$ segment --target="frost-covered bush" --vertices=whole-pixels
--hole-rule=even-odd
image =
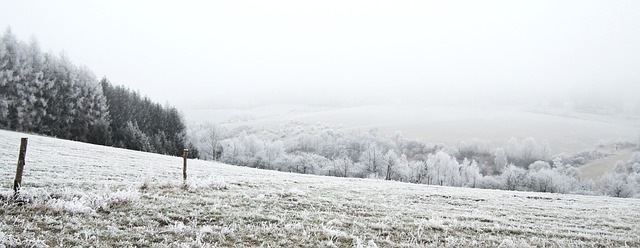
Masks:
[[[578,180],[574,177],[568,176],[558,172],[558,171],[551,169],[541,169],[541,170],[530,172],[529,179],[529,190],[539,192],[561,193],[565,193],[576,192],[575,188],[578,184]]]
[[[551,165],[548,163],[544,161],[536,161],[528,166],[528,169],[531,171],[539,171],[545,169],[551,169]]]
[[[606,174],[601,177],[597,183],[597,190],[602,194],[617,197],[629,197],[640,198],[640,153],[634,153],[628,162],[619,161],[616,163],[614,171]]]
[[[517,167],[511,164],[505,170],[501,175],[501,181],[504,182],[504,189],[509,190],[526,190],[529,183],[527,175],[528,171],[519,167]]]
[[[477,188],[488,189],[504,189],[505,184],[501,177],[499,176],[484,176],[486,177],[479,178],[476,185]]]
[[[608,173],[601,177],[599,181],[599,189],[601,194],[617,197],[629,197],[640,198],[640,174],[636,173],[626,174],[622,173],[612,172],[613,173]]]
[[[570,164],[578,166],[583,165],[590,161],[601,159],[610,155],[610,153],[599,149],[589,149],[584,151],[574,154],[561,153],[556,155],[553,160],[558,161],[565,164]]]
[[[54,211],[59,212],[64,212],[62,211],[73,213],[86,214],[90,215],[95,213],[95,210],[88,206],[88,203],[83,199],[74,198],[70,200],[56,199],[52,199],[46,202],[45,206]]]
[[[28,247],[32,248],[49,247],[44,241],[37,238],[29,237],[17,237],[13,235],[7,234],[3,233],[5,232],[0,231],[0,247]]]
[[[140,193],[136,190],[128,189],[113,191],[110,190],[94,192],[87,192],[68,190],[55,190],[49,191],[45,189],[37,188],[32,189],[22,189],[17,199],[12,198],[7,198],[25,205],[25,206],[37,209],[45,209],[57,212],[65,212],[77,214],[86,214],[90,215],[94,214],[98,211],[105,211],[116,207],[134,204],[140,199]],[[3,191],[2,195],[6,195]]]
[[[186,181],[177,180],[173,180],[162,182],[156,183],[146,182],[146,189],[180,189],[185,190],[191,192],[195,192],[199,190],[209,189],[218,190],[225,190],[229,188],[229,184],[222,179],[216,178],[190,178]]]
[[[224,181],[225,180],[215,178],[211,178],[201,179],[197,178],[195,179],[187,180],[186,185],[190,191],[194,191],[200,189],[208,189],[221,190],[225,190],[229,188],[229,184]]]

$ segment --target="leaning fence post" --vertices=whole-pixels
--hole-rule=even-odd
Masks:
[[[186,182],[187,178],[187,161],[188,153],[188,149],[184,149],[183,152],[183,160],[184,158],[183,167],[183,178]]]
[[[25,163],[25,159],[28,139],[26,138],[21,138],[21,144],[20,146],[18,160],[16,174],[14,181],[13,189],[14,191],[14,195],[17,195],[21,187],[22,183],[22,177]]]

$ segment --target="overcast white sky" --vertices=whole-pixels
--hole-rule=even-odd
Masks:
[[[628,96],[640,90],[640,1],[508,1],[171,1],[4,1],[0,10],[0,28],[10,26],[20,39],[26,40],[35,35],[44,51],[64,51],[75,63],[88,66],[98,77],[107,76],[113,83],[127,85],[160,102],[168,102],[182,108],[205,107],[224,107],[220,102],[227,101],[235,104],[283,101],[309,101],[313,102],[381,99],[388,101],[460,95],[524,95],[531,97],[550,95],[571,95],[570,91],[606,92]]]

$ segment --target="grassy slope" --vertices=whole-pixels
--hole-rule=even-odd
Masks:
[[[4,131],[0,131],[0,159],[3,198],[9,198],[20,136],[30,137],[23,194],[29,203],[21,205],[4,200],[0,224],[0,245],[69,246],[73,245],[114,247],[131,246],[261,246],[377,246],[382,247],[449,246],[558,246],[640,246],[640,200],[632,199],[499,191],[441,187],[362,179],[347,179],[273,172],[194,160],[189,162],[190,177],[186,188],[181,186],[181,159],[177,158],[90,145]]]
[[[630,160],[633,154],[639,152],[634,149],[625,149],[618,151],[613,151],[611,156],[596,160],[586,164],[580,167],[581,173],[582,178],[592,179],[596,180],[603,175],[609,172],[613,172],[618,161],[626,162]]]

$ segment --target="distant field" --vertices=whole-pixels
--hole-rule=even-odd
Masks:
[[[497,146],[502,146],[512,137],[521,138],[533,137],[540,141],[547,140],[553,153],[581,151],[593,147],[600,142],[610,143],[620,140],[638,140],[640,136],[640,120],[581,114],[573,114],[569,116],[561,116],[528,112],[514,109],[496,108],[446,107],[429,107],[410,105],[379,105],[345,108],[325,108],[300,105],[273,105],[253,109],[235,110],[197,110],[185,111],[187,120],[222,122],[234,117],[246,117],[231,125],[250,125],[262,128],[269,128],[288,121],[295,120],[309,123],[324,122],[364,131],[375,128],[386,134],[392,134],[397,131],[402,132],[405,137],[418,138],[426,142],[443,143],[449,145],[454,145],[461,141],[475,138],[488,141]]]
[[[235,121],[228,126],[248,125],[260,128],[275,128],[280,124],[295,120],[311,124],[321,122],[364,131],[376,128],[384,134],[392,134],[399,130],[406,137],[420,139],[427,142],[455,145],[464,140],[477,139],[487,141],[497,147],[504,146],[512,136],[521,139],[532,137],[540,141],[547,141],[553,154],[578,152],[595,147],[598,143],[611,144],[620,140],[637,141],[640,137],[640,120],[575,113],[568,116],[553,115],[529,112],[516,109],[498,108],[444,107],[430,107],[410,105],[378,105],[344,108],[331,108],[300,105],[271,105],[252,109],[232,110],[193,110],[185,112],[188,120],[197,121],[225,122],[231,119]],[[631,155],[632,151],[619,151],[613,156],[590,162],[581,168],[584,178],[595,179],[607,172],[613,170],[616,162],[621,159],[626,161]]]
[[[274,172],[195,160],[189,160],[189,178],[185,188],[182,184],[181,158],[164,156],[72,142],[0,130],[0,175],[3,183],[0,192],[2,203],[0,222],[0,246],[17,247],[77,246],[116,247],[136,246],[205,247],[227,246],[246,247],[436,247],[448,246],[457,247],[603,247],[640,246],[640,200],[632,199],[439,187],[377,180],[337,178]],[[9,201],[20,137],[29,136],[23,193],[27,202],[21,205]]]
[[[622,150],[616,152],[612,155],[605,158],[593,161],[587,164],[580,167],[581,173],[581,178],[596,179],[606,173],[614,171],[616,163],[619,161],[626,162],[631,159],[633,154],[639,151],[627,150]]]

